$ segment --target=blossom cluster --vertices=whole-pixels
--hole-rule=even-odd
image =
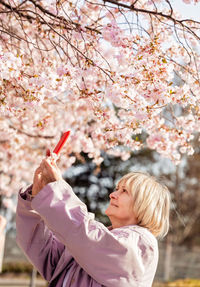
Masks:
[[[53,148],[64,130],[71,130],[71,135],[59,160],[59,165],[64,170],[72,165],[82,152],[88,153],[89,157],[99,166],[103,160],[100,152],[104,151],[127,160],[131,152],[146,147],[153,149],[176,163],[180,161],[181,155],[185,153],[189,155],[193,153],[192,141],[195,133],[199,131],[200,112],[199,107],[199,75],[200,63],[198,55],[198,43],[194,33],[190,33],[182,27],[176,30],[168,18],[154,17],[143,13],[138,19],[133,12],[113,6],[99,5],[95,2],[42,0],[38,2],[41,9],[26,1],[22,3],[15,0],[9,1],[9,5],[20,6],[24,15],[21,22],[14,13],[2,13],[2,22],[4,27],[12,26],[13,36],[9,33],[1,34],[0,43],[0,193],[8,198],[22,186],[32,181],[34,171],[45,153],[46,147]],[[152,1],[140,1],[136,3],[137,8],[152,10]],[[165,10],[166,14],[166,1],[153,1]],[[199,25],[188,22],[188,27],[195,32]],[[7,198],[4,205],[12,206]],[[182,1],[188,4],[194,1]],[[1,4],[1,9],[8,9]],[[121,1],[128,3],[132,1]]]

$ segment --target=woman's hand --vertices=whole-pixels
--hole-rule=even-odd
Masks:
[[[32,195],[34,196],[46,185],[44,179],[43,180],[42,175],[40,167],[38,167],[35,172],[33,182],[32,191]]]
[[[62,179],[62,175],[60,170],[56,164],[55,160],[49,157],[50,158],[43,159],[40,165],[36,170],[34,176],[32,191],[32,195],[34,196],[47,184],[51,182],[57,181]]]

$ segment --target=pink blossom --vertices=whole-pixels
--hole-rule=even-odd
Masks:
[[[132,22],[128,9],[122,11],[116,6],[111,7],[101,6],[91,2],[43,0],[39,3],[52,14],[56,15],[55,20],[61,19],[65,21],[52,22],[54,29],[40,23],[39,18],[31,24],[24,19],[24,32],[14,14],[10,13],[8,18],[5,13],[1,15],[1,20],[5,27],[13,27],[19,37],[28,39],[29,43],[13,37],[11,44],[10,36],[5,33],[1,33],[0,61],[0,161],[4,163],[0,176],[1,186],[1,194],[7,198],[21,186],[31,182],[34,171],[45,154],[46,147],[53,149],[63,131],[70,129],[72,133],[59,161],[60,167],[64,170],[72,165],[81,152],[86,152],[98,166],[102,161],[101,150],[128,160],[130,152],[148,146],[176,163],[180,161],[182,154],[193,154],[192,140],[195,133],[200,131],[199,108],[200,101],[199,88],[199,75],[200,63],[198,55],[199,43],[192,33],[183,35],[182,30],[177,29],[180,40],[175,39],[173,27],[167,18],[150,17],[143,13],[140,17],[141,30],[137,25],[135,17]],[[156,9],[152,1],[139,0],[134,7],[149,10]],[[166,14],[171,12],[166,1],[155,0],[158,10]],[[185,22],[188,26],[187,30],[198,31],[199,23]],[[44,21],[51,22],[49,17],[38,10],[38,14]],[[146,134],[147,140],[141,142],[138,136],[143,130]],[[33,11],[33,4],[24,1],[27,10]],[[191,48],[190,55],[182,44],[187,41]],[[200,0],[185,1],[188,5],[200,3]],[[173,17],[183,19],[180,13],[174,10]],[[19,0],[12,0],[9,5],[19,5]],[[122,3],[133,4],[128,0],[122,0]]]

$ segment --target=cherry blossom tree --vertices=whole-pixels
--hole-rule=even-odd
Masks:
[[[200,67],[199,54],[200,22],[190,19],[186,19],[175,10],[172,1],[166,0],[75,0],[0,0],[0,190],[5,206],[13,208],[12,203],[9,198],[19,187],[31,182],[34,170],[45,153],[45,149],[55,145],[63,131],[70,129],[71,135],[58,164],[64,169],[72,165],[83,151],[98,165],[102,162],[101,150],[113,155],[121,156],[122,160],[127,160],[131,151],[147,147],[155,150],[179,164],[182,154],[193,154],[192,139],[200,130],[199,91],[200,84],[199,71]],[[200,2],[199,0],[182,0],[189,5]]]

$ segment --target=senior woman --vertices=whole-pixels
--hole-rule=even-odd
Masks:
[[[164,236],[167,232],[169,227],[169,215],[170,197],[168,189],[159,183],[152,177],[143,173],[130,173],[121,178],[115,190],[110,195],[110,203],[105,213],[110,219],[112,226],[108,228],[94,219],[94,215],[88,212],[86,206],[74,193],[72,189],[62,178],[61,173],[53,159],[47,158],[42,161],[34,176],[33,185],[24,190],[20,190],[16,217],[17,233],[17,241],[31,262],[48,282],[50,287],[96,287],[100,286],[113,287],[151,287],[154,278],[158,261],[158,249],[156,237]]]

